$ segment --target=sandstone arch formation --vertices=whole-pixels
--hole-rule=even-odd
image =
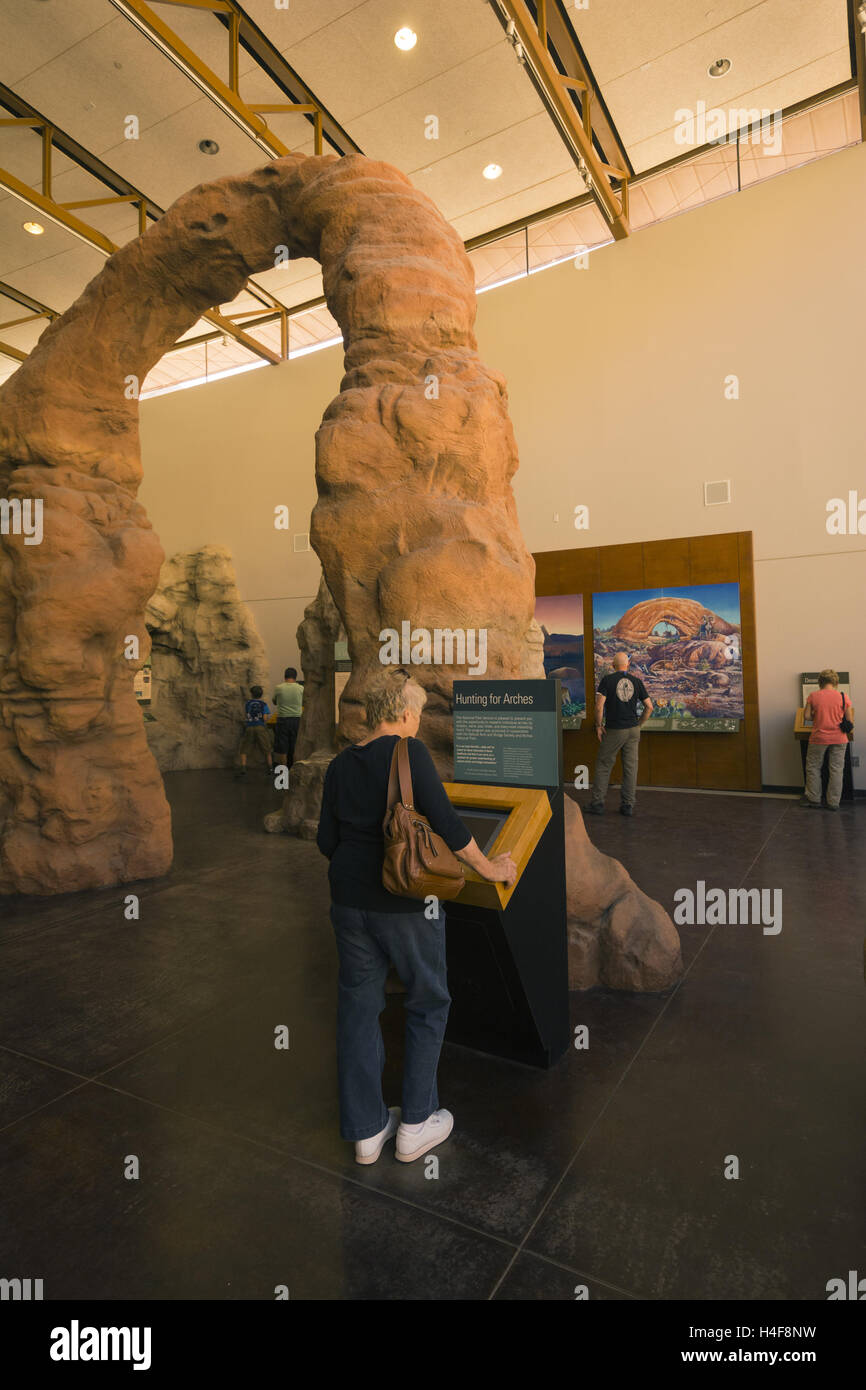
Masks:
[[[156,225],[114,254],[72,307],[47,328],[33,353],[0,391],[0,497],[43,500],[43,541],[33,546],[14,533],[0,537],[0,892],[56,893],[112,884],[165,873],[173,857],[168,807],[132,691],[133,662],[123,652],[131,635],[146,655],[145,605],[156,587],[163,551],[136,496],[141,475],[136,388],[157,360],[210,307],[231,300],[250,275],[273,266],[278,246],[322,262],[326,299],[344,334],[346,375],[317,432],[317,499],[310,535],[349,637],[354,674],[343,699],[343,722],[350,737],[359,724],[358,690],[378,661],[379,632],[409,619],[417,626],[487,628],[487,674],[492,678],[532,673],[533,563],[521,539],[510,482],[518,464],[503,379],[480,363],[473,334],[475,295],[472,271],[460,239],[429,200],[396,169],[360,156],[286,157],[248,174],[201,185],[177,201]],[[430,696],[423,734],[442,762],[450,752],[449,690],[462,668],[417,668]]]
[[[702,604],[694,600],[674,597],[645,600],[635,605],[624,613],[611,630],[611,635],[630,641],[643,641],[651,636],[656,625],[663,621],[671,623],[683,637],[695,637],[699,631],[702,620],[709,610]],[[721,634],[737,633],[738,629],[714,613],[715,631]]]

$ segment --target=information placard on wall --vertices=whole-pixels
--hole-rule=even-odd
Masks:
[[[801,707],[805,705],[810,694],[819,692],[820,687],[819,672],[805,672],[800,675],[801,692],[800,701]],[[850,681],[849,671],[837,671],[839,679],[837,689],[846,694],[851,700]]]
[[[559,680],[456,680],[453,689],[454,781],[532,787],[560,787],[562,783],[561,688]]]

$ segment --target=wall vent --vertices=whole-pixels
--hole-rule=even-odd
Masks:
[[[311,551],[309,533],[298,533],[293,536],[293,548],[295,553],[302,552],[306,552]]]
[[[704,482],[704,506],[726,504],[731,502],[731,485],[730,480]]]

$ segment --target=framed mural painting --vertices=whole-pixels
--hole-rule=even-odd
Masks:
[[[546,676],[560,679],[562,694],[562,730],[579,729],[585,716],[586,704],[584,657],[583,595],[555,595],[536,598],[535,617],[541,628],[544,639],[544,668]]]
[[[594,594],[592,618],[596,689],[600,678],[611,670],[615,652],[627,652],[630,670],[640,676],[653,702],[653,714],[645,726],[645,731],[738,732],[744,713],[739,584],[725,583],[623,591]]]

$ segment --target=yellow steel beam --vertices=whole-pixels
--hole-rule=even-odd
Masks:
[[[581,170],[590,185],[593,196],[617,240],[627,238],[629,229],[623,198],[612,189],[608,177],[610,167],[600,159],[593,143],[590,110],[591,92],[587,86],[582,106],[582,121],[566,90],[575,79],[565,83],[548,50],[546,27],[546,10],[544,19],[545,33],[541,34],[542,6],[534,17],[525,0],[495,0],[500,10],[513,22],[514,35],[522,47],[524,59],[529,66],[547,107]]]
[[[161,3],[174,5],[179,8],[187,8],[202,9],[217,13],[231,13],[231,6],[227,0],[161,0]]]
[[[849,0],[849,16],[854,53],[854,74],[858,81],[861,139],[866,143],[866,3],[862,0]]]
[[[95,228],[77,218],[62,206],[29,185],[7,170],[0,169],[0,187],[4,188],[26,204],[42,213],[46,217],[62,226],[83,241],[108,255],[112,254],[118,247]]]
[[[127,194],[125,195],[112,195],[107,197],[67,202],[58,205],[65,209],[71,210],[117,203],[137,203],[141,201],[137,194]]]
[[[237,90],[238,67],[237,50],[237,13],[232,6],[218,7],[230,16],[230,81],[227,85],[165,22],[144,0],[111,0],[112,4],[193,80],[200,89],[208,96],[270,155],[278,158],[291,153],[290,149],[268,127],[265,121],[240,96]],[[199,8],[216,9],[209,4]]]
[[[0,330],[6,329],[42,319],[51,316],[45,311],[34,313],[15,319],[0,323]]]
[[[25,361],[28,355],[27,353],[0,340],[0,354],[18,361]]]
[[[9,171],[0,169],[0,186],[76,236],[81,240],[108,256],[118,250],[118,246],[97,229],[82,221],[66,208],[25,183]],[[237,327],[214,309],[201,316],[216,327],[234,338],[247,349],[273,364],[280,362],[280,356]],[[24,360],[26,354],[22,354],[19,360]]]
[[[42,193],[46,198],[51,199],[52,195],[52,128],[47,125],[42,128],[41,136],[42,140]]]

